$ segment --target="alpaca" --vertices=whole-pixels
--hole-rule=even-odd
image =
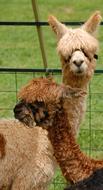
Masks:
[[[95,37],[96,37],[97,29],[99,25],[101,20],[101,16],[99,11],[96,11],[84,24],[81,28],[76,29],[68,28],[63,24],[58,21],[54,16],[49,16],[49,23],[52,29],[55,33],[57,37],[58,42],[57,49],[62,65],[62,74],[63,82],[65,85],[69,85],[73,88],[80,88],[87,91],[88,84],[93,75],[96,63],[96,59],[98,58],[97,54],[98,48],[98,42]],[[86,97],[88,96],[84,96],[77,99],[72,99],[72,101],[68,100],[65,101],[65,109],[67,109],[69,122],[70,122],[73,128],[75,136],[78,132],[80,124],[84,116],[84,115],[86,108]]]
[[[96,11],[84,24],[81,28],[77,29],[70,29],[65,26],[65,25],[60,23],[55,17],[51,16],[49,18],[49,23],[53,30],[56,34],[58,39],[58,44],[57,48],[62,64],[62,68],[63,84],[71,86],[71,88],[79,88],[86,92],[84,96],[80,96],[78,99],[72,98],[72,102],[70,99],[65,99],[65,109],[67,110],[68,114],[68,118],[71,125],[73,129],[75,135],[77,135],[81,121],[82,121],[86,108],[87,87],[88,87],[89,82],[93,75],[96,63],[98,46],[98,42],[94,36],[95,36],[99,25],[101,20],[101,16],[99,11]],[[39,125],[41,120],[41,125],[42,123],[42,118],[45,114],[43,112],[41,103],[40,102],[40,107],[38,111],[37,111],[36,107],[39,107],[37,106],[35,101],[35,109],[36,115],[34,112],[35,118],[35,122]],[[20,108],[21,110],[27,105],[24,105],[22,101],[21,104],[19,102],[18,106],[19,110],[19,114],[15,114],[16,118],[25,123],[28,124],[27,117],[27,113],[25,118],[20,112]],[[30,96],[29,101],[32,99],[31,90],[28,90],[31,92],[27,92],[28,96]],[[24,96],[25,94],[26,96],[26,89],[24,89]],[[22,99],[26,97],[21,95]],[[29,118],[29,114],[28,112],[28,116]],[[38,91],[38,89],[35,90]]]
[[[56,162],[55,158],[53,154],[53,149],[49,139],[47,130],[43,129],[40,127],[33,127],[29,128],[25,125],[15,119],[10,120],[10,119],[6,120],[2,119],[4,120],[0,120],[0,190],[6,189],[17,190],[45,190],[53,177],[56,166]],[[62,85],[58,85],[54,82],[48,79],[38,79],[32,81],[36,88],[39,84],[40,89],[45,89],[40,91],[44,95],[42,98],[41,94],[37,94],[37,101],[43,101],[47,110],[49,110],[48,114],[48,119],[53,119],[49,115],[53,117],[56,111],[56,109],[60,109],[59,101],[66,97],[71,98],[76,95],[77,98],[82,92],[76,88],[76,92],[69,87]],[[44,88],[40,87],[40,80],[44,84]],[[56,102],[57,107],[58,108],[54,107]],[[28,113],[31,114],[31,112]]]
[[[67,190],[103,190],[103,168],[96,170],[91,176],[86,179],[83,180],[78,182],[78,183],[75,184],[67,187],[67,188],[64,189]]]
[[[52,116],[51,112],[54,106],[53,102],[54,100],[54,103],[56,98],[58,101],[58,96],[60,96],[60,86],[58,84],[56,89],[55,87],[56,83],[54,82],[52,78],[34,78],[25,86],[21,88],[20,92],[18,93],[18,97],[20,101],[17,103],[14,109],[14,114],[15,118],[22,122],[28,126],[33,127],[35,122],[35,125],[38,125],[42,127],[44,126],[48,126],[52,125],[52,120],[53,116]],[[79,88],[71,88],[71,87],[67,85],[61,84],[61,88],[63,89],[63,88],[67,89],[61,96],[66,98],[65,99],[70,99],[65,97],[67,97],[71,94],[70,93],[71,93],[73,97],[82,97],[85,96],[86,92]],[[50,90],[50,85],[52,85],[52,87]],[[52,104],[50,104],[50,99],[52,102]],[[68,90],[69,88],[69,93],[68,95]],[[57,93],[56,92],[56,91],[59,92],[59,94]],[[73,98],[71,99],[70,97],[71,102],[72,100]],[[53,86],[54,83],[54,88]],[[45,103],[46,100],[46,105]],[[49,115],[49,120],[48,118]],[[48,96],[48,100],[47,98]],[[51,115],[51,119],[50,117]]]
[[[65,109],[65,98],[70,99],[72,100],[73,98],[77,99],[79,95],[83,97],[84,93],[81,89],[79,92],[76,88],[75,91],[71,91],[71,88],[66,86],[65,93],[63,93],[61,97],[60,95],[60,91],[56,90],[55,88],[55,91],[52,84],[52,89],[48,88],[47,86],[42,79],[34,79],[25,87],[21,90],[20,95],[22,95],[23,99],[26,103],[32,103],[36,101],[42,101],[46,107],[46,111],[48,112],[48,118],[46,118],[49,121],[50,125],[47,124],[47,126],[44,124],[44,127],[47,129],[49,138],[53,147],[54,153],[54,155],[62,171],[63,175],[67,181],[69,181],[73,184],[86,179],[90,178],[90,185],[92,180],[95,173],[95,171],[98,176],[98,169],[103,169],[103,160],[95,160],[88,157],[81,151],[79,146],[76,142],[72,127],[68,119],[68,114],[66,110]],[[36,90],[37,86],[40,86],[40,91],[41,93],[39,95],[39,89],[37,94]],[[69,89],[69,95],[68,97],[67,89]],[[70,93],[71,93],[73,97],[71,99],[70,97]],[[32,95],[32,101],[30,97],[30,95],[31,93]],[[53,97],[50,102],[49,97],[50,99],[50,97]],[[54,91],[55,92],[55,96],[53,96]],[[44,118],[44,122],[45,124],[45,116]],[[43,126],[43,120],[42,122],[42,128]],[[34,113],[32,109],[30,110]],[[38,84],[35,82],[38,81]],[[33,85],[34,87],[34,92],[33,89]],[[31,91],[30,93],[30,89],[32,89]],[[58,97],[58,93],[59,91],[59,95]],[[37,85],[34,84],[36,83]],[[93,175],[92,177],[90,176]]]

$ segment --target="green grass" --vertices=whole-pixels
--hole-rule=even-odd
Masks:
[[[37,32],[35,27],[19,27],[21,26],[13,27],[8,27],[0,26],[0,67],[27,68],[43,68],[43,64],[38,39]],[[91,86],[91,91],[92,93],[90,97],[88,97],[87,104],[87,111],[86,116],[82,125],[78,141],[80,144],[82,149],[86,151],[87,154],[99,158],[103,157],[103,130],[102,132],[103,126],[103,74],[95,76],[92,81]],[[93,0],[89,1],[85,0],[71,0],[73,1],[65,0],[37,0],[39,9],[40,21],[48,21],[48,15],[52,14],[56,16],[61,21],[83,21],[87,19],[92,12],[96,10],[100,10],[103,15],[103,4],[102,0]],[[34,18],[32,8],[31,1],[25,0],[0,0],[0,21],[34,21]],[[0,108],[2,108],[0,112],[0,117],[13,117],[13,112],[9,109],[13,109],[16,101],[15,90],[16,92],[15,74],[8,74],[0,73]],[[56,52],[56,40],[55,36],[49,27],[44,26],[46,27],[42,27],[43,31],[45,49],[49,68],[59,68],[61,67],[59,58]],[[100,43],[99,59],[97,63],[97,69],[103,69],[103,26],[101,26],[99,32],[98,38]],[[62,190],[64,181],[59,169],[56,174],[54,183],[51,185],[50,190]],[[33,75],[29,73],[25,73],[21,74],[17,74],[17,90],[33,77]],[[55,76],[56,80],[59,81],[61,80],[61,76]],[[36,77],[39,75],[35,74],[34,76]],[[9,110],[5,110],[6,107]],[[3,92],[6,90],[8,92]]]

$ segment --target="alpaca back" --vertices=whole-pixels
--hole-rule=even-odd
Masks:
[[[41,182],[48,183],[51,178],[54,174],[55,166],[55,160],[53,156],[53,152],[51,144],[48,138],[47,131],[39,127],[29,128],[23,125],[23,124],[16,120],[1,120],[0,123],[0,134],[3,138],[5,142],[5,146],[3,146],[3,150],[5,154],[0,158],[0,187],[5,186],[7,187],[11,185],[16,178],[21,178],[22,181],[26,181],[26,183],[30,185],[28,185],[29,189],[33,189],[30,187],[35,187],[37,182],[39,181],[39,186]],[[2,156],[2,149],[0,153]],[[2,144],[3,140],[0,143]],[[20,187],[23,188],[23,185]]]

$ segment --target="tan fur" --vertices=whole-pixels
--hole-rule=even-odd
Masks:
[[[59,39],[64,35],[67,30],[68,30],[66,26],[58,21],[55,17],[51,15],[50,17],[49,15],[49,23],[51,26],[53,30],[56,34],[58,39]]]
[[[0,152],[1,154],[5,153],[5,155],[0,161],[0,189],[6,187],[13,190],[30,190],[34,189],[42,190],[46,189],[49,183],[51,178],[53,177],[56,165],[56,162],[54,157],[53,152],[52,146],[49,140],[47,131],[39,126],[30,128],[20,122],[16,120],[0,120]],[[72,90],[70,87],[56,84],[55,82],[45,78],[38,78],[40,79],[35,79],[30,82],[24,89],[26,88],[26,95],[27,101],[29,97],[28,93],[31,88],[32,100],[32,101],[39,100],[44,101],[45,105],[49,111],[48,112],[48,117],[49,123],[52,119],[56,111],[60,108],[59,104],[62,99],[66,97],[68,98],[72,98],[72,96],[79,97],[82,92],[78,89]],[[39,94],[32,91],[33,87],[37,88],[41,87],[41,93]],[[32,112],[27,112],[29,116]],[[4,141],[7,144],[3,144]],[[26,110],[25,113],[26,115]],[[38,96],[39,95],[39,99]]]
[[[16,120],[0,120],[0,134],[1,136],[2,134],[6,141],[5,152],[5,156],[1,159],[0,160],[0,188],[4,187],[9,189],[10,185],[12,190],[35,190],[42,190],[46,189],[52,177],[53,177],[56,165],[51,144],[47,136],[47,131],[41,128],[28,128],[23,125],[23,124]],[[0,153],[2,153],[1,148],[1,143],[0,146]]]
[[[42,102],[46,103],[47,104],[54,101],[55,102],[57,98],[57,102],[58,101],[60,97],[66,97],[71,96],[72,93],[74,96],[79,96],[81,93],[81,96],[85,94],[85,93],[82,89],[78,88],[72,88],[68,85],[60,84],[62,85],[57,84],[52,78],[33,78],[28,84],[21,88],[21,89],[18,94],[18,98],[21,100],[23,100],[27,103],[34,103],[35,101]]]
[[[82,27],[82,29],[91,34],[95,36],[96,36],[97,29],[97,25],[99,25],[99,24],[102,19],[100,11],[96,11],[89,19]]]
[[[48,102],[52,101],[52,103],[54,98],[54,101],[57,95],[58,94],[54,92],[59,90],[60,93],[60,89],[59,85],[56,84],[52,79],[42,78],[36,78],[38,79],[34,79],[29,82],[29,84],[28,84],[20,90],[19,95],[18,93],[18,98],[21,99],[25,100],[28,104],[28,102],[31,103],[32,103],[36,101],[42,102],[43,101],[44,103],[46,99],[46,102],[48,98]],[[62,92],[62,85],[61,87],[61,94]],[[50,91],[53,92],[51,95]]]
[[[62,72],[63,82],[65,85],[69,85],[73,88],[80,88],[87,91],[87,89],[89,82],[93,75],[96,63],[94,56],[97,52],[98,48],[98,42],[94,36],[95,31],[97,31],[98,25],[99,25],[101,20],[101,16],[99,11],[96,11],[87,21],[81,28],[74,29],[70,28],[68,28],[62,24],[53,16],[49,16],[49,20],[48,20],[51,27],[56,34],[58,40],[57,49],[58,53],[59,53],[62,65]],[[75,136],[76,135],[78,131],[81,122],[84,116],[85,111],[86,107],[86,95],[85,97],[81,97],[77,99],[72,99],[72,101],[68,100],[65,101],[65,109],[67,110],[68,114],[68,118],[74,131]],[[77,51],[78,50],[84,53],[84,60],[85,67],[83,68],[84,72],[81,74],[76,73],[75,70],[77,70],[77,67],[72,63],[71,62],[71,57],[73,56],[73,52]],[[73,67],[75,67],[75,69],[73,73],[73,71]]]

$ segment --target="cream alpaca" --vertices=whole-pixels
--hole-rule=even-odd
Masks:
[[[98,48],[98,42],[95,37],[98,26],[101,20],[101,17],[99,12],[97,11],[92,15],[84,25],[77,29],[68,28],[64,25],[59,22],[54,16],[50,16],[49,19],[49,23],[56,34],[58,41],[57,50],[60,56],[61,61],[62,65],[62,71],[63,83],[66,85],[70,85],[72,88],[77,87],[87,91],[88,84],[94,72],[96,60],[97,56],[96,56]],[[81,97],[75,100],[76,99],[65,101],[65,107],[68,113],[68,115],[69,121],[74,130],[74,134],[76,134],[80,125],[82,119],[84,115],[86,106],[86,95],[85,97]]]
[[[63,84],[71,86],[71,88],[79,88],[86,91],[87,93],[87,88],[90,80],[92,77],[94,72],[97,55],[98,46],[98,42],[94,36],[93,36],[96,32],[101,19],[100,13],[97,10],[80,29],[69,29],[64,25],[59,22],[55,17],[51,16],[49,18],[49,23],[54,31],[57,35],[58,40],[58,44],[57,48],[62,64],[62,68]],[[68,118],[75,135],[77,134],[80,124],[85,112],[86,104],[86,95],[82,97],[80,97],[77,99],[68,100],[66,99],[64,107],[68,113]],[[25,87],[21,96],[22,100],[23,99],[27,98],[27,93],[29,97],[30,96],[28,103],[32,100],[31,89],[30,91],[26,93]],[[40,124],[39,123],[39,115],[36,120],[36,123]],[[36,94],[39,90],[40,93],[40,89],[36,89]],[[22,117],[21,121],[25,122]]]

